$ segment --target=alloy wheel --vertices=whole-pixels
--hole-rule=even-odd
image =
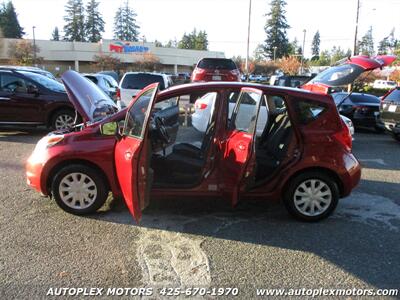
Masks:
[[[72,127],[74,123],[74,118],[70,115],[66,114],[62,114],[58,116],[57,117],[55,121],[55,129],[57,130],[66,129]]]

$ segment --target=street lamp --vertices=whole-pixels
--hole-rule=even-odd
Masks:
[[[33,26],[32,28],[33,34],[33,65],[37,64],[36,63],[36,47],[35,32],[35,28],[37,27]]]
[[[306,33],[306,29],[304,29],[303,32],[304,33],[303,38],[302,52],[301,61],[301,70],[300,68],[302,75],[304,72],[303,66],[304,62],[304,57],[305,43]]]
[[[273,57],[274,63],[276,60],[276,52],[277,48],[275,45],[273,48]]]
[[[251,15],[251,12],[252,0],[249,0],[249,4],[248,21],[248,25],[247,42],[247,52],[246,56],[245,65],[246,79],[248,82],[249,78],[249,53],[250,35]]]

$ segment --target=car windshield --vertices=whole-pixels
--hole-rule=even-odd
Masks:
[[[396,88],[398,89],[394,89],[390,94],[388,94],[384,100],[386,101],[398,103],[400,104],[400,88]]]
[[[165,88],[165,86],[163,77],[159,75],[149,74],[126,74],[122,82],[121,87],[124,89],[133,89],[140,90],[149,85],[158,82],[159,84],[160,90],[166,89]]]
[[[235,64],[232,60],[228,59],[203,59],[199,62],[198,66],[199,68],[206,69],[222,69],[233,70],[237,69],[237,68]]]
[[[65,90],[64,86],[60,83],[47,77],[36,73],[28,72],[20,72],[22,73],[27,77],[45,87],[53,91],[58,92],[65,92]]]
[[[363,94],[352,94],[350,97],[352,102],[357,103],[362,103],[360,102],[367,103],[374,103],[379,104],[380,102],[379,98],[375,96],[371,95]]]

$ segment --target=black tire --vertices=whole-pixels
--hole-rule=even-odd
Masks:
[[[63,118],[72,119],[73,122],[75,119],[75,111],[71,109],[62,109],[55,112],[54,112],[50,119],[50,126],[52,130],[59,130],[63,128],[59,128],[58,122],[60,118]]]
[[[396,140],[400,142],[400,134],[392,134],[392,137]]]
[[[286,187],[283,197],[283,201],[286,208],[290,214],[294,217],[299,220],[310,222],[315,222],[327,218],[335,209],[338,203],[339,197],[339,191],[338,186],[334,179],[326,173],[315,171],[305,171],[307,172],[298,175],[292,179]],[[307,215],[302,212],[296,207],[295,202],[295,193],[297,189],[301,184],[313,179],[315,179],[325,183],[329,187],[331,194],[331,201],[324,211],[320,214],[312,216]]]
[[[108,196],[108,192],[107,185],[102,175],[96,170],[90,167],[84,165],[75,164],[67,166],[58,171],[53,180],[51,187],[51,191],[56,203],[60,208],[69,213],[77,215],[83,215],[92,213],[97,211],[103,205],[106,200]],[[94,184],[97,192],[95,197],[89,200],[93,201],[88,207],[80,208],[75,208],[67,205],[62,198],[60,187],[61,183],[68,175],[72,176],[73,173],[78,173],[83,174],[90,178]]]

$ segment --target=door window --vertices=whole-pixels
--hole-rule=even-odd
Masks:
[[[260,101],[262,96],[260,93],[248,91],[244,91],[246,92],[241,93],[233,122],[234,129],[245,132],[249,133],[253,133],[255,127],[258,111],[258,104]]]
[[[25,80],[14,75],[10,74],[6,74],[2,73],[1,76],[0,90],[4,92],[17,93],[27,93],[27,84]]]
[[[126,118],[124,131],[124,135],[130,136],[132,137],[143,138],[144,131],[147,113],[149,108],[150,101],[152,97],[156,90],[157,89],[153,88],[143,93],[135,102],[129,110]]]

